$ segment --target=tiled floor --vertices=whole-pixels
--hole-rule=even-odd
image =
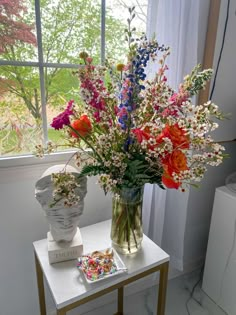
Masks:
[[[179,277],[169,281],[168,287],[167,302],[166,315],[223,315],[227,314],[213,303],[200,288],[200,282],[194,291],[194,299],[189,299],[191,291],[194,285],[198,280],[200,274],[196,273],[193,275],[187,275]],[[157,313],[153,312],[156,308],[157,287],[153,287],[151,288],[131,296],[125,298],[124,315],[153,315]],[[91,312],[82,313],[88,315],[110,315],[116,312],[116,303],[112,303],[96,309]]]

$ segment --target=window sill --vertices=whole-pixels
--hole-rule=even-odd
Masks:
[[[4,157],[0,158],[0,169],[10,168],[15,167],[35,165],[41,165],[54,163],[59,162],[67,162],[71,157],[75,151],[67,151],[65,152],[61,152],[53,153],[49,155],[48,154],[46,155],[42,158],[37,158],[33,155],[24,155],[12,157]]]

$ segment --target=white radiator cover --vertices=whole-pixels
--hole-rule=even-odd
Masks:
[[[236,315],[236,235],[236,193],[230,191],[227,187],[223,186],[216,189],[211,222],[208,244],[205,266],[202,288],[209,297],[224,310],[225,310],[228,315]]]

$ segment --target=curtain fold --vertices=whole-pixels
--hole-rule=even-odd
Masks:
[[[158,185],[146,184],[144,190],[144,198],[143,202],[145,211],[145,216],[143,216],[143,225],[144,233],[148,235],[154,242],[160,246],[162,245],[162,239],[164,224],[165,211],[166,197],[166,192],[158,187]]]
[[[204,45],[207,21],[209,5],[209,0],[149,0],[147,22],[147,36],[149,39],[155,37],[159,43],[171,47],[171,53],[167,60],[167,64],[169,69],[166,73],[170,86],[176,90],[186,74],[190,73],[193,67],[202,60],[203,49]],[[183,269],[183,259],[185,230],[188,202],[188,193],[184,194],[171,190],[165,191],[161,189],[156,185],[151,185],[147,184],[145,187],[144,202],[145,215],[143,217],[144,232],[155,242],[169,253],[173,258],[173,266],[178,269]],[[149,80],[153,78],[158,68],[158,63],[153,63],[147,70]]]

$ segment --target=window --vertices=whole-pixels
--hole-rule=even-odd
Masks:
[[[84,50],[92,55],[95,64],[104,63],[105,56],[112,57],[121,63],[125,55],[124,29],[128,15],[128,7],[135,6],[136,14],[136,28],[140,33],[145,31],[147,7],[147,0],[20,0],[0,0],[0,157],[7,157],[32,153],[36,144],[45,143],[49,140],[60,143],[60,134],[49,127],[52,119],[70,99],[79,100],[79,84],[74,72],[80,66],[79,53]]]

